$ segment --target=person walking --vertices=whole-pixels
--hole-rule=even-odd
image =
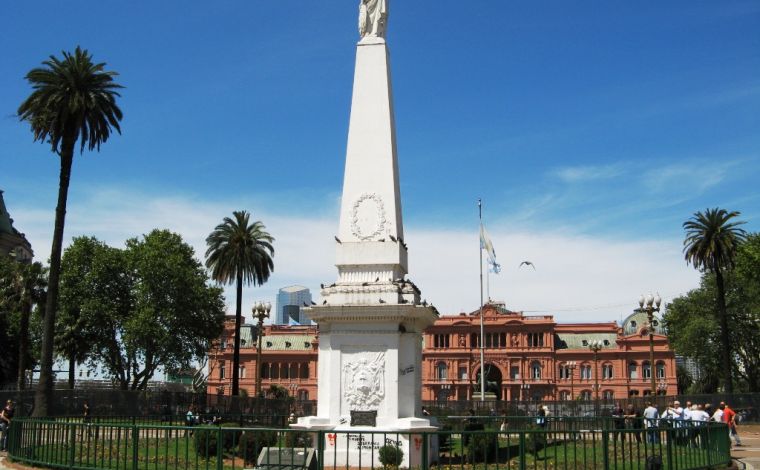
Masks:
[[[740,438],[736,429],[736,414],[725,402],[721,402],[719,408],[723,411],[722,416],[723,421],[728,425],[730,431],[730,435],[734,438],[736,447],[741,446],[741,442]]]
[[[647,403],[647,407],[643,413],[645,426],[647,430],[647,442],[654,444],[658,444],[659,442],[658,418],[660,417],[656,405],[651,401]]]
[[[626,412],[624,416],[626,425],[630,429],[634,429],[633,435],[637,441],[637,445],[641,443],[641,431],[643,427],[643,423],[642,414],[638,409],[636,409],[633,403],[629,403],[627,407]]]
[[[14,408],[13,401],[10,399],[6,401],[6,405],[0,413],[0,451],[7,451],[7,442],[11,424],[14,414]]]
[[[615,406],[612,412],[613,421],[615,432],[618,435],[613,434],[613,442],[618,436],[621,442],[625,441],[625,433],[622,431],[625,429],[626,425],[625,413],[621,405],[618,402]]]

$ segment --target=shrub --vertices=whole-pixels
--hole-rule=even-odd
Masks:
[[[278,441],[278,434],[276,430],[258,429],[247,429],[242,436],[238,448],[246,463],[255,463],[260,452],[265,447],[271,447],[276,445]]]
[[[386,467],[398,467],[402,463],[404,454],[402,449],[394,445],[385,445],[380,448],[378,454],[379,459],[381,463]]]
[[[537,432],[529,432],[525,433],[525,441],[526,451],[534,454],[535,455],[547,445],[547,436],[543,428],[536,426],[531,426],[529,429]]]
[[[472,462],[482,462],[495,461],[498,450],[498,439],[497,434],[489,432],[490,433],[479,433],[471,435],[467,447],[469,457]]]
[[[302,431],[290,431],[285,433],[285,446],[289,448],[297,448],[310,447],[312,442],[309,433]]]
[[[199,427],[194,430],[194,441],[196,452],[201,456],[207,458],[216,456],[220,445],[217,441],[219,433],[219,427]],[[221,446],[223,452],[230,452],[240,439],[241,431],[237,430],[228,430],[222,429],[222,441]],[[236,423],[226,423],[220,426],[226,428],[236,427]]]

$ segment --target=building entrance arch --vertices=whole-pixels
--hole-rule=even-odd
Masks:
[[[501,370],[497,365],[490,363],[485,363],[485,374],[486,378],[485,389],[486,393],[491,393],[495,394],[497,400],[502,400],[502,384],[503,378]],[[473,392],[480,393],[480,382],[481,370],[479,365],[475,373],[476,381]]]

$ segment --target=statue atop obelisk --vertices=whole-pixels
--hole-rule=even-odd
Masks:
[[[369,37],[381,38],[385,37],[385,32],[387,27],[388,9],[388,0],[361,0],[359,10],[360,10],[359,19],[359,33],[362,38]]]
[[[360,40],[357,45],[354,81],[347,144],[339,226],[336,241],[337,280],[321,289],[323,304],[305,309],[306,314],[319,325],[318,384],[317,416],[301,417],[294,427],[310,430],[333,429],[339,438],[326,446],[349,446],[347,453],[336,453],[349,464],[376,459],[378,455],[348,439],[351,432],[366,431],[400,432],[405,454],[405,466],[418,461],[421,451],[408,443],[412,433],[432,429],[428,420],[421,416],[421,363],[422,331],[438,317],[435,309],[421,303],[420,290],[408,278],[407,246],[404,240],[389,55],[385,38],[388,14],[388,0],[361,0],[359,19]]]

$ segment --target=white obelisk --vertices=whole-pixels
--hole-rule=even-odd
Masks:
[[[411,444],[412,432],[432,429],[429,420],[421,418],[421,365],[422,331],[436,320],[437,314],[434,308],[420,305],[420,290],[407,277],[407,249],[404,241],[388,48],[384,36],[387,20],[387,0],[362,0],[360,6],[360,31],[362,38],[358,44],[339,227],[336,238],[338,278],[334,284],[324,287],[321,292],[324,303],[306,310],[307,315],[319,324],[318,393],[318,415],[299,419],[296,428],[338,430],[325,444],[325,455],[331,452],[343,463],[369,462],[383,443],[373,441],[369,435],[357,441],[342,430],[355,432],[365,430],[398,432],[404,448],[406,467],[419,462],[420,449]]]

